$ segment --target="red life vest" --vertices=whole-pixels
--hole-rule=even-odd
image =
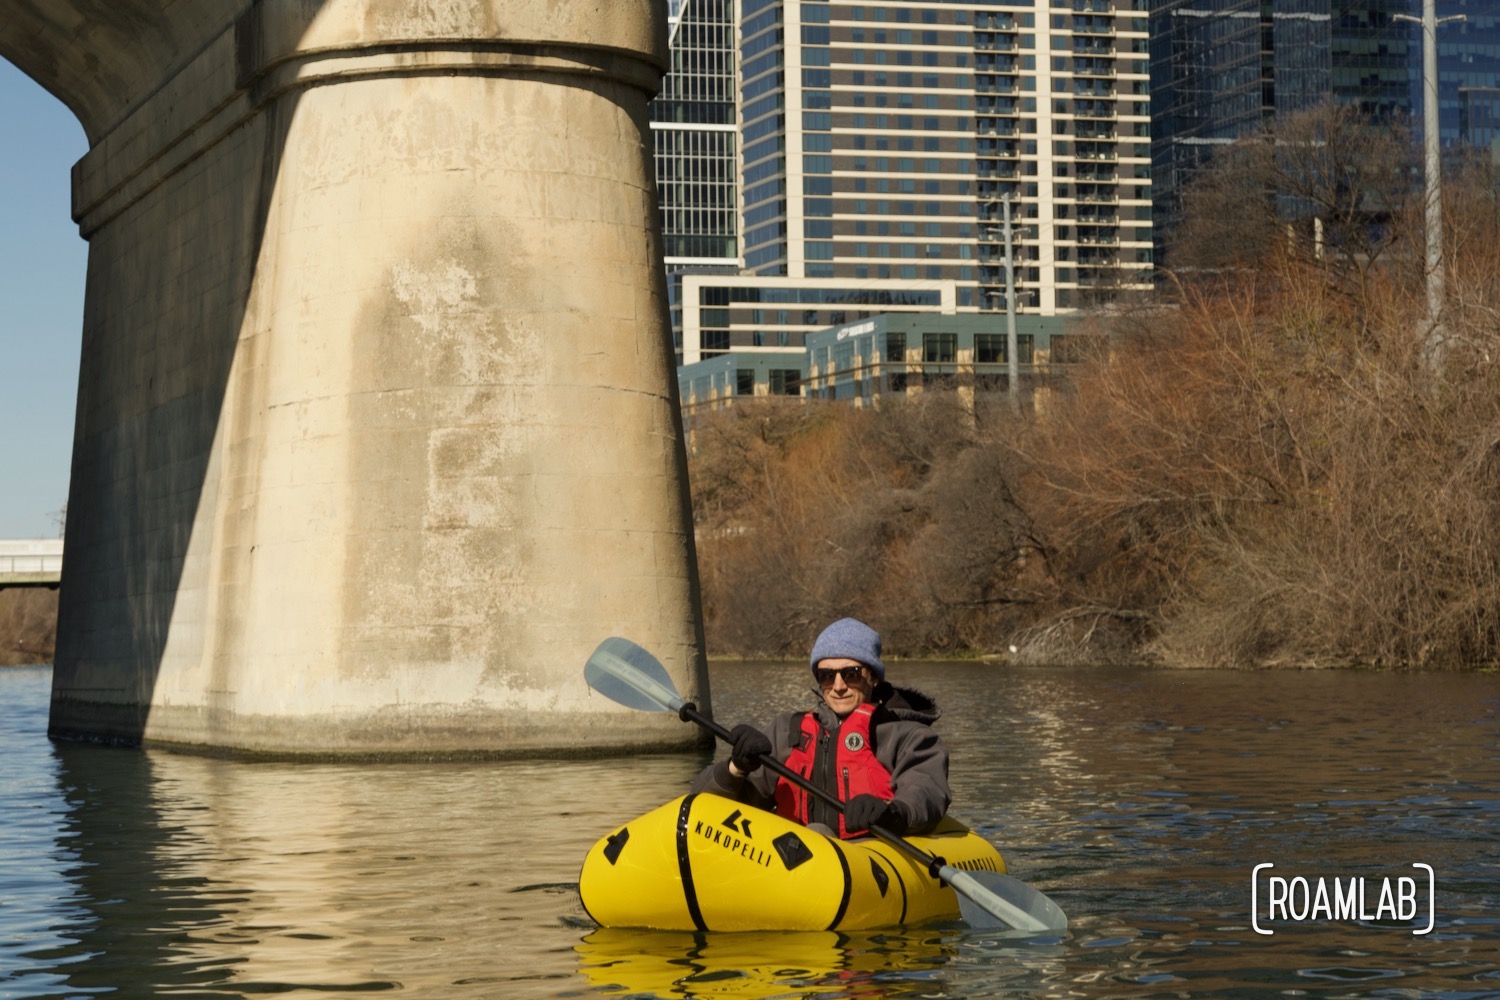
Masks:
[[[806,712],[801,719],[801,741],[786,758],[786,766],[816,784],[821,784],[844,803],[861,794],[871,794],[886,800],[894,798],[890,773],[876,757],[871,736],[871,723],[875,706],[865,703],[853,710],[841,723],[836,738],[832,788],[827,781],[820,782],[814,773],[819,769],[828,773],[826,760],[819,768],[818,747],[826,735],[814,714]],[[776,787],[776,810],[778,814],[806,825],[809,821],[810,794],[782,777]],[[840,815],[838,819],[838,833],[842,839],[850,836]]]

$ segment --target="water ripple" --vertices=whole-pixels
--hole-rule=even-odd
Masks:
[[[954,813],[1001,846],[1015,873],[1053,896],[1071,915],[1070,933],[1056,940],[1021,940],[953,925],[855,934],[672,934],[595,928],[576,898],[579,863],[594,839],[682,790],[705,760],[691,755],[576,762],[405,765],[261,764],[45,742],[48,671],[0,672],[0,997],[405,993],[425,997],[882,998],[1285,996],[1500,997],[1500,862],[1492,856],[1500,783],[1494,679],[1475,675],[1209,674],[899,665],[951,709],[941,726],[953,754]],[[1251,928],[1248,889],[1252,865],[1331,876],[1380,875],[1422,860],[1438,871],[1437,928],[1425,938],[1389,921],[1307,922],[1263,936]],[[805,665],[716,665],[715,700],[721,720],[759,722],[806,699]]]

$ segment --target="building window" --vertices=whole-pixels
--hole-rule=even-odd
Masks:
[[[926,363],[950,364],[956,362],[957,333],[925,333],[923,337],[923,356]]]
[[[888,333],[886,338],[885,359],[887,363],[900,363],[905,361],[906,343],[905,333]]]
[[[800,395],[800,371],[795,369],[770,369],[769,374],[769,390],[772,395],[786,395],[793,396]]]
[[[755,378],[753,369],[736,369],[736,395],[745,396],[750,396],[754,395]]]
[[[979,364],[1000,363],[1006,362],[1006,336],[1001,334],[976,334],[974,338],[974,361]]]

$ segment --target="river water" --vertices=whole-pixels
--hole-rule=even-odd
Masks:
[[[1283,996],[1500,998],[1500,678],[1492,674],[1256,673],[1007,668],[962,664],[894,664],[893,679],[923,688],[948,708],[940,727],[953,753],[954,813],[999,845],[1016,875],[1050,894],[1072,918],[1065,937],[1022,941],[954,925],[852,934],[684,934],[596,929],[578,904],[577,870],[590,844],[625,821],[679,794],[707,758],[690,755],[572,762],[368,764],[250,762],[47,742],[48,668],[0,670],[0,998],[401,994],[427,998],[882,998]],[[1371,912],[1380,886],[1408,876],[1418,885],[1411,919],[1271,919],[1263,900],[1274,876],[1366,881]],[[805,665],[719,664],[711,675],[720,720],[761,722],[808,697]],[[1258,863],[1276,866],[1261,873],[1252,914],[1252,873]]]

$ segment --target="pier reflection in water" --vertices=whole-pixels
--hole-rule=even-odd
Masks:
[[[577,902],[577,868],[593,840],[680,792],[704,761],[691,755],[566,762],[355,764],[259,763],[45,742],[46,669],[0,671],[0,997],[345,994],[384,990],[425,997],[802,997],[1167,996],[1299,991],[1329,995],[1500,997],[1500,862],[1494,849],[1500,817],[1500,685],[1493,676],[1004,670],[971,665],[896,665],[891,673],[933,692],[949,709],[941,727],[953,751],[954,812],[1000,845],[1018,875],[1057,898],[1074,920],[1064,940],[1029,942],[947,926],[849,934],[676,934],[594,928]],[[1256,935],[1249,924],[1249,871],[1264,860],[1289,873],[1385,876],[1424,861],[1438,871],[1437,930],[1418,938],[1409,927],[1320,921]],[[806,665],[716,665],[713,678],[720,718],[761,722],[806,698]]]

